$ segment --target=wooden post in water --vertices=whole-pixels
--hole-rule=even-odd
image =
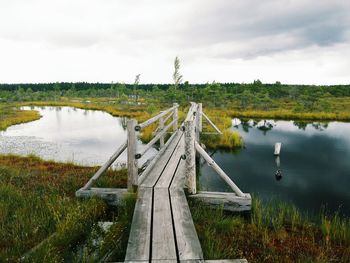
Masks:
[[[160,131],[158,132],[162,132],[164,129],[164,119],[162,116],[159,120],[159,125]],[[160,138],[160,148],[163,148],[164,146],[164,136],[163,134]]]
[[[276,156],[280,155],[281,147],[282,143],[280,142],[276,142],[278,143],[275,143],[274,151],[274,155]]]
[[[178,105],[177,103],[173,103],[173,107],[175,107],[174,109],[173,116],[173,120],[175,120],[174,125],[173,123],[173,128],[174,132],[177,130],[178,126]]]
[[[184,133],[185,137],[185,149],[186,163],[185,162],[186,169],[185,167],[186,175],[186,181],[185,183],[187,187],[190,194],[196,194],[196,176],[195,155],[195,130],[194,123],[191,119],[190,121],[185,121],[184,125],[185,131]]]
[[[136,151],[136,143],[137,141],[135,127],[137,125],[137,121],[133,119],[127,121],[127,131],[128,132],[127,139],[127,160],[128,176],[128,180],[127,184],[129,193],[134,191],[134,186],[138,186],[138,173],[137,160],[135,159]]]

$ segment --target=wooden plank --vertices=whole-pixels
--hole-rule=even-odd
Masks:
[[[178,131],[175,136],[171,143],[170,143],[157,162],[157,163],[149,173],[146,178],[145,177],[143,181],[141,184],[142,187],[154,187],[162,172],[167,164],[175,149],[178,143],[181,136],[181,133]]]
[[[139,185],[141,185],[144,180],[148,177],[148,175],[150,172],[158,162],[159,159],[163,156],[165,152],[168,147],[176,137],[178,135],[177,133],[173,133],[170,137],[165,144],[164,148],[160,149],[160,150],[155,157],[154,157],[146,168],[139,177]]]
[[[182,135],[175,149],[173,154],[170,159],[167,165],[163,171],[161,176],[155,186],[155,188],[169,188],[180,160],[182,156],[184,153],[184,140]]]
[[[177,259],[174,234],[173,227],[171,209],[170,202],[169,193],[167,188],[155,188],[154,191],[153,224],[152,247],[152,260],[175,260]]]
[[[223,209],[226,211],[236,212],[249,211],[251,210],[251,198],[250,194],[245,194],[245,196],[244,197],[240,197],[235,194],[236,193],[222,192],[213,192],[201,191],[194,195],[190,195],[189,198],[196,199],[201,201],[210,206],[215,207],[223,206]]]
[[[135,207],[134,212],[127,248],[125,261],[141,261],[150,259],[150,251],[151,243],[150,245],[151,229],[152,201],[152,197],[153,191],[151,188],[145,188],[139,187],[138,192],[138,196]]]
[[[170,189],[183,189],[185,186],[185,181],[186,177],[185,172],[185,162],[187,162],[183,159],[181,159],[176,171],[172,182],[170,186]],[[183,148],[182,152],[184,152],[184,143],[182,146]]]
[[[203,260],[203,253],[201,247],[195,228],[185,194],[183,189],[179,189],[171,188],[170,190],[172,210],[173,215],[174,225],[179,256],[179,260]]]

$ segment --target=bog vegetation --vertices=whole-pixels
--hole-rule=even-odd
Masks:
[[[190,101],[202,102],[205,113],[223,131],[223,135],[203,134],[201,140],[208,148],[223,148],[230,149],[243,146],[243,142],[239,134],[230,131],[232,117],[307,120],[341,120],[350,121],[350,85],[327,86],[285,85],[278,82],[271,84],[264,84],[257,80],[250,84],[223,83],[191,84],[187,82],[182,83],[182,75],[178,72],[174,76],[174,84],[168,85],[139,84],[140,75],[136,76],[134,84],[73,83],[23,84],[0,84],[0,131],[11,125],[38,119],[40,115],[35,111],[23,111],[18,108],[25,105],[48,106],[71,106],[84,109],[103,110],[115,116],[123,116],[134,118],[141,122],[176,102],[180,104],[179,119],[183,120]],[[123,261],[135,199],[132,195],[115,211],[99,199],[77,200],[73,194],[96,172],[97,167],[84,167],[41,160],[35,157],[0,156],[0,262],[14,262],[24,256],[23,260],[30,262],[93,262],[108,254],[111,260]],[[191,209],[205,256],[209,259],[220,259],[245,257],[251,262],[345,262],[350,258],[350,226],[349,219],[341,218],[337,215],[329,217],[322,214],[315,219],[302,215],[293,205],[277,203],[263,204],[255,197],[251,218],[228,215],[219,209],[213,210],[192,202]],[[126,171],[108,171],[108,175],[98,182],[99,186],[126,187]],[[140,136],[145,143],[152,138],[156,125],[151,125]],[[98,221],[113,221],[109,232],[104,232]],[[212,132],[211,127],[204,122],[204,131]]]
[[[7,155],[9,156],[0,156],[0,262],[18,262],[22,256],[25,262],[63,262],[68,259],[80,262],[87,258],[101,257],[106,254],[111,254],[114,260],[123,260],[134,203],[134,197],[130,196],[118,210],[111,209],[101,200],[95,199],[85,200],[78,200],[74,194],[94,173],[98,167],[82,167],[71,164],[57,163],[42,160],[34,156],[22,157]],[[107,175],[97,183],[101,186],[122,187],[126,185],[126,170],[120,171],[108,171]],[[109,221],[114,222],[109,233],[104,233],[98,223],[100,221]],[[93,240],[98,240],[102,242],[92,245]]]

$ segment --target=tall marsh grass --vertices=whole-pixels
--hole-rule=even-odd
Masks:
[[[315,262],[349,262],[350,258],[349,218],[341,218],[338,214],[327,218],[321,213],[318,219],[302,213],[294,206],[274,199],[263,203],[259,198],[253,197],[252,209],[250,217],[225,213],[222,208],[212,209],[198,202],[189,202],[193,218],[202,247],[206,259],[239,258],[245,258],[250,262]]]

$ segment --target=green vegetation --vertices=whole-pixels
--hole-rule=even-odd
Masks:
[[[41,117],[38,112],[34,111],[27,111],[18,109],[18,108],[6,105],[1,105],[0,103],[0,130],[4,130],[9,127],[9,126],[26,122],[33,121],[39,119]]]
[[[191,210],[197,231],[202,247],[205,259],[222,259],[245,258],[250,262],[291,262],[348,262],[350,255],[350,220],[341,218],[337,215],[332,217],[328,217],[321,213],[316,219],[303,215],[292,205],[274,201],[263,205],[259,199],[255,197],[253,201],[251,217],[245,218],[239,215],[225,214],[222,209],[212,209],[204,206],[200,203],[194,202],[190,203]]]
[[[131,221],[134,197],[130,197],[118,211],[110,210],[105,203],[98,199],[78,200],[74,195],[75,191],[81,187],[94,173],[98,167],[84,167],[68,164],[45,161],[33,156],[21,157],[10,155],[0,155],[0,262],[15,262],[32,249],[36,247],[25,259],[29,262],[62,262],[68,257],[79,258],[79,254],[73,248],[91,238],[91,233],[98,229],[97,221],[113,221],[112,231],[102,238],[108,239],[113,235],[116,259],[122,259],[125,252],[124,242],[128,235],[128,225]],[[126,185],[126,170],[116,171],[109,170],[99,181],[97,185],[106,187],[110,186],[117,187],[122,187]],[[107,245],[101,242],[100,253],[112,249]]]
[[[114,83],[110,84],[100,83],[60,83],[38,84],[0,84],[0,101],[12,102],[33,101],[55,101],[83,99],[87,100],[100,100],[109,101],[109,104],[142,106],[146,109],[165,108],[175,101],[186,107],[189,101],[203,102],[205,109],[211,108],[230,112],[229,117],[236,116],[270,118],[326,120],[350,120],[350,85],[327,86],[285,85],[278,82],[271,84],[264,84],[257,80],[250,84],[227,83],[189,84],[186,80],[183,84],[179,70],[174,62],[175,71],[174,76],[174,84],[138,84],[130,84]]]

